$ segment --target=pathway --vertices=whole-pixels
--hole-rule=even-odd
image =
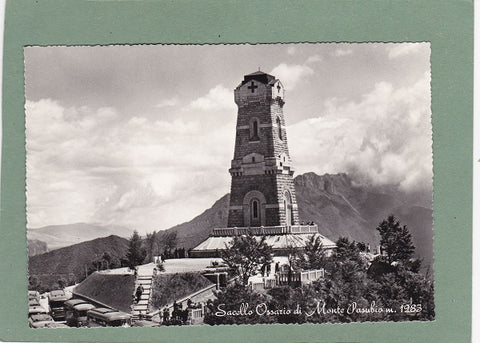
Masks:
[[[143,292],[137,304],[136,300],[135,298],[132,308],[132,312],[131,312],[133,320],[140,319],[140,316],[144,317],[148,314],[149,310],[149,304],[151,292],[153,275],[154,273],[155,263],[151,263],[143,265],[137,267],[137,275],[135,283],[134,292],[134,296],[137,289],[141,284],[143,288]]]

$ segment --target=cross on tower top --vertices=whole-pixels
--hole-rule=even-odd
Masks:
[[[254,93],[255,89],[259,87],[255,85],[253,81],[252,81],[250,86],[246,87],[251,90],[252,93]]]

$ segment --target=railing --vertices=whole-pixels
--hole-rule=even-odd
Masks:
[[[251,281],[250,283],[250,287],[254,290],[259,290],[268,289],[276,287],[277,283],[275,279],[268,279],[264,278],[266,279]]]
[[[318,227],[315,223],[315,225],[297,225],[291,226],[291,233],[317,233],[318,231]]]
[[[214,228],[211,234],[211,236],[219,237],[223,236],[252,235],[272,235],[287,234],[318,233],[318,225],[293,225],[291,226],[273,226],[251,227],[244,227],[222,228]]]
[[[280,272],[275,275],[276,279],[276,285],[280,286],[289,284],[290,283],[295,283],[300,282],[300,274],[296,272],[287,273],[285,272]]]
[[[199,308],[188,309],[189,313],[188,314],[188,324],[191,325],[197,325],[203,323],[204,318],[204,314],[203,305]]]
[[[203,305],[202,308],[194,309],[190,309],[191,316],[192,320],[198,319],[203,317],[204,316]]]
[[[314,281],[324,277],[324,269],[320,269],[318,270],[312,270],[293,272],[287,273],[289,272],[279,272],[275,274],[276,286],[286,285],[292,283],[308,284]]]
[[[321,270],[312,270],[300,272],[300,280],[302,284],[309,283],[324,277],[324,269],[319,269]]]

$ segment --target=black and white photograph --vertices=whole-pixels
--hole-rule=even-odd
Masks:
[[[432,145],[430,43],[329,43],[182,45],[32,46],[24,47],[26,154],[26,198],[28,265],[28,321],[30,328],[91,327],[148,327],[194,325],[268,324],[306,324],[435,320],[434,288],[433,163]]]

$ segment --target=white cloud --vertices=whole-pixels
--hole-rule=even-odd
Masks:
[[[318,55],[311,55],[313,56],[309,56],[305,63],[307,64],[312,63],[320,62],[322,61],[322,57]]]
[[[414,53],[420,49],[421,45],[421,43],[397,43],[392,46],[387,47],[387,50],[389,59],[393,59],[402,56],[412,53]]]
[[[353,54],[353,50],[351,49],[336,49],[334,53],[333,52],[334,56],[340,57],[349,55]]]
[[[175,97],[168,99],[164,99],[157,103],[155,107],[160,108],[171,107],[176,106],[179,102],[178,98],[176,97]]]
[[[235,118],[222,116],[221,124],[208,128],[202,128],[198,120],[189,121],[179,118],[173,121],[153,120],[139,115],[126,121],[106,119],[115,116],[115,109],[65,108],[55,100],[26,101],[27,147],[27,205],[28,227],[79,222],[112,223],[129,226],[143,232],[155,229],[166,229],[180,222],[189,220],[200,213],[220,197],[229,191],[229,176],[227,171],[233,149],[232,135],[235,131]]]
[[[430,97],[430,76],[426,75],[411,87],[395,89],[392,85],[386,82],[377,83],[373,91],[367,94],[358,102],[346,102],[331,98],[326,104],[326,109],[322,116],[300,122],[288,128],[291,153],[295,160],[298,173],[313,171],[321,173],[348,172],[360,181],[378,185],[397,185],[402,191],[431,190],[432,184],[432,151]]]
[[[235,104],[233,100],[233,90],[227,89],[221,84],[209,90],[209,91],[206,95],[199,98],[193,101],[189,104],[188,109],[207,111],[214,110],[231,109],[235,109]]]
[[[295,46],[289,46],[287,49],[287,54],[292,55],[294,55],[296,53],[296,49]]]
[[[285,63],[281,63],[272,70],[270,74],[274,75],[281,80],[284,85],[286,89],[291,90],[295,88],[298,83],[307,77],[313,75],[314,73],[313,69],[305,65],[289,65]]]

